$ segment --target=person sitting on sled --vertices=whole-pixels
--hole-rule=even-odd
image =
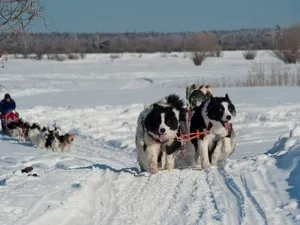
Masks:
[[[188,102],[187,113],[187,121],[189,124],[192,114],[194,108],[200,106],[202,102],[206,100],[206,99],[210,99],[212,97],[212,93],[210,85],[200,85],[192,84],[194,85],[188,86],[186,88],[186,97]]]
[[[0,116],[2,124],[2,128],[2,130],[4,126],[3,125],[7,125],[9,122],[18,120],[19,119],[17,114],[13,112],[15,110],[16,106],[16,105],[15,101],[11,98],[10,94],[6,93],[3,100],[0,103],[0,108],[1,116]]]

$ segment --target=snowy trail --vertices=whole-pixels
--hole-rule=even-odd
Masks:
[[[64,204],[54,211],[41,216],[30,224],[38,224],[51,218],[51,223],[57,220],[56,224],[151,224],[208,224],[212,222],[215,224],[278,224],[294,224],[287,219],[273,214],[268,218],[260,203],[255,199],[248,186],[238,186],[237,181],[239,177],[232,178],[223,170],[215,170],[212,172],[207,172],[188,170],[176,170],[171,173],[163,172],[154,177],[141,176],[137,177],[129,173],[123,172],[119,173],[109,170],[100,170],[91,171],[80,178],[85,181],[80,184],[80,190],[72,195]],[[62,215],[69,215],[62,221],[60,220]]]
[[[225,56],[217,59],[207,59],[201,68],[194,67],[189,59],[170,57],[163,58],[158,54],[146,54],[137,59],[125,54],[119,59],[111,62],[108,55],[94,55],[76,63],[67,61],[63,62],[19,60],[8,62],[0,77],[0,83],[8,87],[17,101],[19,114],[26,120],[39,122],[43,125],[59,125],[63,132],[73,131],[78,135],[70,153],[56,153],[42,149],[37,149],[30,145],[0,134],[0,225],[22,225],[26,224],[39,225],[88,225],[92,224],[127,225],[177,224],[192,225],[206,224],[227,225],[289,225],[300,224],[299,190],[300,136],[289,137],[289,133],[300,120],[299,88],[228,88],[212,89],[215,96],[229,94],[237,109],[237,116],[234,120],[234,126],[238,140],[236,150],[222,168],[213,168],[203,171],[188,169],[179,169],[161,172],[154,176],[144,173],[138,174],[134,141],[137,117],[143,106],[161,98],[167,94],[176,93],[184,97],[184,85],[199,81],[199,74],[205,78],[218,77],[226,71],[227,76],[239,77],[251,68],[252,63],[243,59],[241,52],[226,52]],[[38,177],[29,176],[19,171],[27,166],[32,166]],[[256,61],[270,63],[274,60],[264,53],[258,55]],[[281,67],[286,67],[275,61]]]
[[[102,124],[102,137],[111,135],[111,139],[104,138],[94,138],[97,133],[89,133],[77,124],[78,129],[87,136],[79,135],[72,153],[63,154],[41,151],[43,156],[28,156],[22,164],[34,166],[37,170],[40,178],[27,177],[21,174],[9,176],[5,182],[16,187],[2,200],[2,206],[8,205],[12,208],[6,207],[4,212],[8,215],[2,218],[3,221],[11,221],[15,224],[29,223],[34,224],[45,224],[49,219],[52,223],[61,224],[179,224],[208,224],[212,221],[216,224],[238,224],[243,225],[254,224],[293,224],[290,220],[268,211],[282,204],[274,192],[278,191],[268,176],[267,171],[254,175],[247,169],[253,161],[247,159],[237,164],[242,166],[244,171],[234,174],[228,167],[219,169],[213,168],[208,171],[201,171],[184,169],[171,172],[162,172],[155,176],[150,177],[145,174],[137,175],[138,168],[133,152],[132,141],[127,140],[123,133],[130,130],[124,128],[133,126],[132,114],[136,114],[137,107],[129,113],[133,107],[130,106],[126,109],[122,108],[119,113],[125,113],[121,121],[112,119]],[[107,118],[111,111],[106,107],[99,110],[105,113],[100,115]],[[256,186],[265,190],[258,195],[251,191]],[[30,202],[25,210],[17,205],[23,201]],[[39,117],[40,121],[46,122],[42,116],[35,109],[35,118]],[[31,195],[36,195],[35,200],[29,201]],[[44,191],[40,191],[46,184],[48,188]],[[77,115],[70,108],[69,114]],[[109,127],[115,127],[115,132],[110,131]],[[1,158],[5,161],[14,160],[10,158]],[[253,133],[251,139],[258,139]],[[237,122],[237,132],[239,132],[239,122]],[[35,181],[42,179],[36,186]],[[85,127],[89,120],[84,120]],[[94,114],[94,110],[87,110]],[[233,160],[230,165],[235,165]],[[60,180],[55,175],[59,174]],[[21,196],[20,189],[24,192]],[[117,137],[123,137],[122,141]],[[116,111],[115,107],[110,109]],[[62,117],[57,119],[62,121]],[[68,177],[63,179],[64,175]],[[265,193],[269,194],[264,197]],[[266,204],[269,208],[265,208]]]
[[[93,120],[84,120],[84,125],[77,124],[77,130],[85,136],[79,134],[73,149],[70,153],[56,153],[33,149],[40,154],[25,157],[21,163],[17,156],[2,157],[3,163],[16,162],[16,168],[22,165],[32,165],[40,177],[34,178],[21,173],[3,175],[6,184],[0,192],[5,195],[1,203],[2,214],[6,214],[0,221],[13,221],[7,224],[136,224],[209,224],[237,224],[241,225],[260,224],[296,224],[287,215],[291,213],[289,207],[281,207],[285,204],[284,199],[278,199],[282,194],[279,186],[269,173],[267,166],[273,161],[262,156],[257,158],[253,157],[237,160],[231,159],[224,168],[212,168],[207,171],[202,171],[185,169],[159,173],[156,177],[145,174],[137,174],[138,168],[134,154],[133,140],[127,139],[135,133],[123,135],[134,131],[133,127],[135,122],[132,118],[137,112],[141,106],[113,107],[106,107],[97,109],[86,109],[87,118],[91,118],[87,111],[94,115],[98,114],[97,120],[107,118],[101,127],[101,133],[90,131],[84,127],[89,127]],[[78,120],[74,109],[65,109],[65,113],[56,119],[59,123],[70,127],[71,120]],[[39,114],[42,110],[30,109],[26,114],[33,115],[32,120],[39,118],[40,122],[47,123],[47,119]],[[120,120],[110,119],[106,116],[118,109]],[[5,144],[14,143],[22,148],[23,143],[3,137],[3,141],[9,141]],[[250,139],[259,140],[261,132],[253,133]],[[237,117],[237,133],[242,131],[243,127]],[[241,136],[240,146],[248,141],[245,134]],[[277,119],[264,119],[268,123],[274,122],[277,127]],[[12,186],[9,195],[4,194],[7,186]],[[20,202],[27,202],[25,210]],[[75,116],[66,121],[68,114]],[[28,150],[33,148],[29,145],[25,145]],[[240,147],[237,147],[238,156]],[[114,130],[108,129],[114,126]],[[43,190],[44,185],[48,188]],[[245,116],[249,117],[250,113]]]

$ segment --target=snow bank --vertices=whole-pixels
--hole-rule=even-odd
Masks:
[[[290,132],[289,134],[280,136],[278,140],[274,145],[272,149],[266,153],[276,159],[276,165],[279,169],[284,170],[287,176],[286,180],[289,186],[287,190],[291,199],[296,199],[299,204],[300,198],[300,142],[300,125],[296,125]],[[298,207],[300,206],[298,203]]]

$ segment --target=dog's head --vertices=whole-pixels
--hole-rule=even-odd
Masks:
[[[164,105],[164,106],[154,103],[151,112],[149,113],[145,119],[144,124],[147,131],[153,138],[161,142],[163,142],[167,141],[171,139],[174,139],[177,133],[179,125],[179,110],[174,107]]]
[[[59,131],[56,127],[52,130],[49,130],[48,128],[48,134],[49,132],[48,136],[52,141],[56,138],[60,137],[59,136]]]
[[[75,141],[75,139],[76,135],[72,133],[67,133],[66,135],[66,139],[68,143],[71,143]]]
[[[21,119],[19,119],[19,124],[20,128],[27,129],[31,128],[30,127],[30,124],[28,122],[24,121]]]
[[[212,120],[220,122],[224,127],[227,130],[231,129],[230,121],[236,116],[236,110],[229,97],[227,93],[224,97],[212,97],[209,102],[207,108],[207,115],[210,120]]]
[[[30,127],[29,129],[34,130],[32,129],[36,129],[40,131],[41,129],[40,125],[37,123],[33,123]]]
[[[49,133],[49,129],[48,131],[47,127],[43,127],[40,132],[44,135],[43,136],[50,134]]]
[[[45,147],[47,148],[51,147],[52,144],[54,140],[58,138],[59,136],[59,132],[56,128],[53,130],[49,130],[49,128],[45,128],[45,126],[42,131],[42,135],[45,139],[46,141]]]

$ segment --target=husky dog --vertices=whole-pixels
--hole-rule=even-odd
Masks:
[[[37,128],[29,129],[28,134],[28,140],[30,143],[38,148],[44,148],[46,147],[46,143],[50,133],[48,129],[45,127],[44,127],[41,129]]]
[[[172,94],[159,101],[154,103],[143,110],[138,117],[136,135],[135,139],[136,143],[138,157],[138,161],[142,169],[153,174],[157,173],[159,168],[162,169],[174,169],[175,159],[182,144],[176,138],[179,133],[179,129],[181,126],[181,120],[185,121],[185,115],[184,102],[176,94]]]
[[[75,140],[75,134],[69,133],[67,133],[63,135],[59,135],[58,133],[54,133],[52,138],[51,141],[51,145],[52,151],[56,152],[60,151],[61,152],[69,152],[70,150],[71,145]]]
[[[209,167],[211,165],[217,165],[232,154],[235,148],[236,140],[234,130],[231,122],[232,118],[236,116],[236,112],[235,107],[232,103],[227,93],[224,97],[212,97],[206,100],[199,106],[194,108],[194,112],[192,116],[191,121],[190,132],[196,132],[197,131],[204,132],[206,131],[210,133],[201,136],[199,140],[195,140],[195,139],[191,141],[195,150],[195,161],[196,165],[205,168]]]

